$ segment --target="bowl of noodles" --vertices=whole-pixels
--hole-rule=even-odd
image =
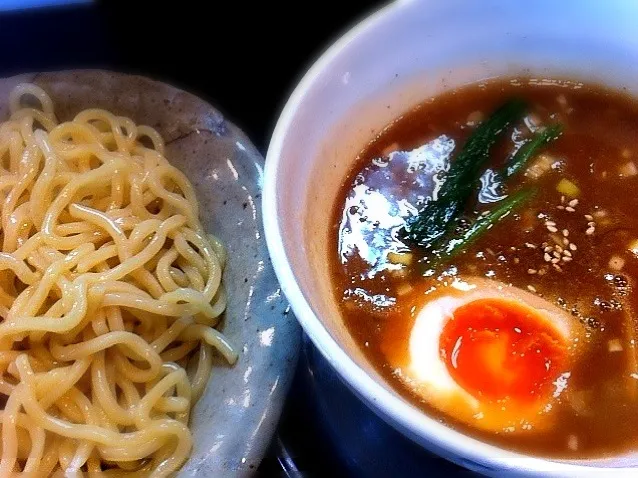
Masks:
[[[202,476],[250,474],[259,463],[277,421],[297,355],[299,331],[278,288],[263,245],[258,204],[262,159],[244,135],[208,104],[194,96],[164,84],[139,77],[100,71],[78,71],[17,76],[0,81],[0,397],[2,401],[0,477],[23,473],[38,476],[108,472],[109,476]]]

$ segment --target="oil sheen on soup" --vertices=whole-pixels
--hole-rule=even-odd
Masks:
[[[592,85],[559,80],[509,79],[466,86],[426,101],[385,128],[360,154],[336,201],[330,243],[333,286],[347,327],[359,346],[384,377],[407,399],[450,426],[508,448],[541,455],[578,458],[610,455],[632,449],[638,440],[638,330],[635,288],[638,274],[638,103],[627,95]]]

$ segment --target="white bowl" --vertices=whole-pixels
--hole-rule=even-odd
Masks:
[[[449,88],[494,76],[532,75],[538,77],[567,77],[600,82],[636,93],[638,74],[638,32],[634,24],[638,14],[638,2],[628,1],[585,2],[578,0],[519,2],[508,0],[484,0],[478,3],[459,0],[412,0],[395,2],[369,17],[335,43],[306,74],[286,105],[273,135],[266,161],[263,204],[266,236],[275,271],[299,321],[319,350],[363,401],[391,424],[419,444],[455,462],[482,473],[539,476],[638,475],[638,453],[595,460],[557,461],[511,452],[467,436],[430,417],[400,397],[365,358],[344,327],[330,285],[328,262],[328,236],[332,208],[338,191],[357,153],[383,126],[424,99]]]

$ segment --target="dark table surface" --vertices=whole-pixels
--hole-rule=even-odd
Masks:
[[[287,97],[307,68],[330,43],[359,19],[386,2],[350,0],[343,1],[301,2],[216,1],[210,2],[152,2],[137,0],[125,2],[109,1],[62,7],[5,12],[0,13],[0,73],[5,76],[21,72],[71,68],[101,67],[142,74],[168,82],[199,95],[217,107],[232,121],[242,127],[258,148],[265,153],[272,130]]]
[[[173,84],[195,93],[220,109],[225,116],[243,129],[264,155],[275,123],[286,99],[307,68],[329,44],[361,18],[386,2],[349,0],[343,1],[325,0],[321,2],[168,2],[164,7],[155,2],[102,2],[53,8],[0,12],[0,75],[5,76],[24,72],[96,67],[141,74]],[[344,461],[357,466],[369,465],[363,445],[348,457],[348,448],[335,433],[352,433],[354,430],[328,430],[320,426],[322,419],[316,414],[325,413],[315,401],[320,378],[324,392],[338,395],[342,403],[337,413],[353,414],[367,426],[369,442],[360,442],[368,446],[384,447],[383,442],[398,443],[402,438],[361,406],[306,342],[296,378],[283,415],[281,427],[260,469],[261,476],[285,476],[281,464],[301,467],[305,476],[344,476]],[[434,457],[430,468],[424,471],[427,476],[463,473]],[[402,442],[401,449],[418,456],[417,446]]]

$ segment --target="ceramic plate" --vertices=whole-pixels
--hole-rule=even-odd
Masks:
[[[263,158],[239,129],[229,122],[214,108],[197,97],[168,85],[141,77],[93,70],[24,75],[0,80],[0,120],[6,120],[8,92],[18,82],[32,81],[44,88],[52,97],[59,120],[66,120],[82,109],[98,107],[132,118],[135,122],[154,126],[167,142],[167,158],[185,173],[194,185],[200,204],[200,216],[206,229],[221,239],[228,249],[229,259],[223,278],[229,300],[222,331],[240,351],[240,358],[234,367],[228,367],[220,361],[214,370],[205,393],[197,404],[191,417],[191,427],[194,437],[194,450],[178,476],[244,476],[252,474],[264,455],[279,418],[284,399],[294,372],[300,341],[300,330],[281,292],[271,266],[263,235],[260,205]]]

